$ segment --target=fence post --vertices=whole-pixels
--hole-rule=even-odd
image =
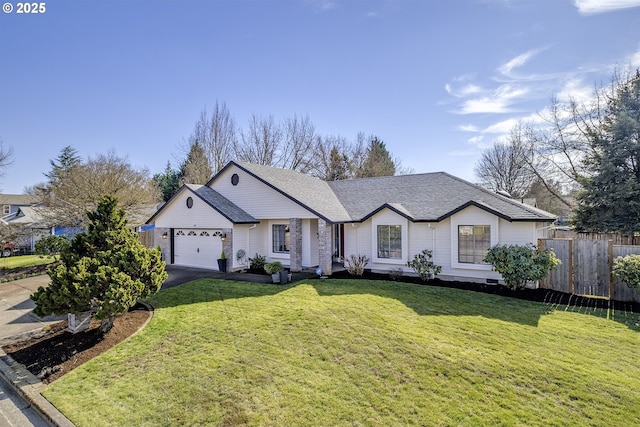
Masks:
[[[613,241],[609,239],[608,244],[608,253],[609,275],[609,300],[614,300],[615,294],[615,289],[613,275]]]
[[[570,240],[569,241],[569,250],[568,248],[569,256],[569,293],[573,295],[574,293],[575,295],[574,280],[574,240],[572,239]]]

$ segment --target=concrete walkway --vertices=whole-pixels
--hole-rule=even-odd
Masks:
[[[48,284],[50,280],[49,276],[45,274],[9,282],[0,283],[0,346],[19,340],[20,336],[27,334],[35,330],[39,330],[48,325],[64,319],[64,317],[51,316],[44,318],[40,318],[31,313],[36,304],[30,299],[30,295],[40,287]]]
[[[67,419],[40,394],[43,387],[42,383],[22,366],[14,362],[0,348],[0,426],[40,427],[49,426],[74,426],[71,422]],[[64,319],[64,316],[52,316],[41,318],[33,314],[34,303],[29,296],[40,287],[49,283],[49,275],[41,275],[9,282],[0,283],[0,346],[19,341],[35,334],[41,334],[46,326]]]
[[[0,426],[26,426],[49,427],[51,424],[44,420],[42,416],[24,399],[13,391],[4,381],[0,381]]]

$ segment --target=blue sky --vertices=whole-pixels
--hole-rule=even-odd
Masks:
[[[483,149],[507,132],[518,119],[529,119],[548,106],[552,94],[562,99],[587,96],[596,84],[608,82],[615,67],[640,67],[640,0],[290,0],[286,1],[210,0],[106,0],[46,1],[44,14],[16,14],[17,1],[8,0],[14,11],[0,14],[0,140],[14,151],[14,161],[0,182],[4,193],[21,193],[24,187],[43,182],[50,163],[65,145],[72,145],[84,158],[112,150],[138,167],[147,167],[151,173],[161,172],[169,159],[175,165],[181,144],[190,134],[202,108],[224,101],[239,126],[245,127],[251,114],[272,115],[277,119],[308,114],[320,135],[337,134],[353,140],[359,131],[379,136],[394,156],[416,172],[445,171],[473,181],[473,167]]]

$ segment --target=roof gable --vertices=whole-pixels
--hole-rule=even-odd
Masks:
[[[184,191],[188,191],[196,196],[227,219],[234,224],[251,224],[260,222],[219,193],[207,186],[191,184],[185,184],[176,194],[146,221],[147,224],[153,222],[156,217],[180,194]]]
[[[236,167],[305,209],[328,222],[350,222],[350,217],[326,181],[291,170],[242,162],[232,162],[228,164],[208,182],[206,186],[212,186],[218,177],[224,174],[230,167]]]

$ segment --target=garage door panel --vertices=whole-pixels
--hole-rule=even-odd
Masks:
[[[222,243],[220,237],[220,230],[210,229],[177,229],[174,234],[174,263],[177,265],[189,266],[217,270],[217,260],[222,250]]]

